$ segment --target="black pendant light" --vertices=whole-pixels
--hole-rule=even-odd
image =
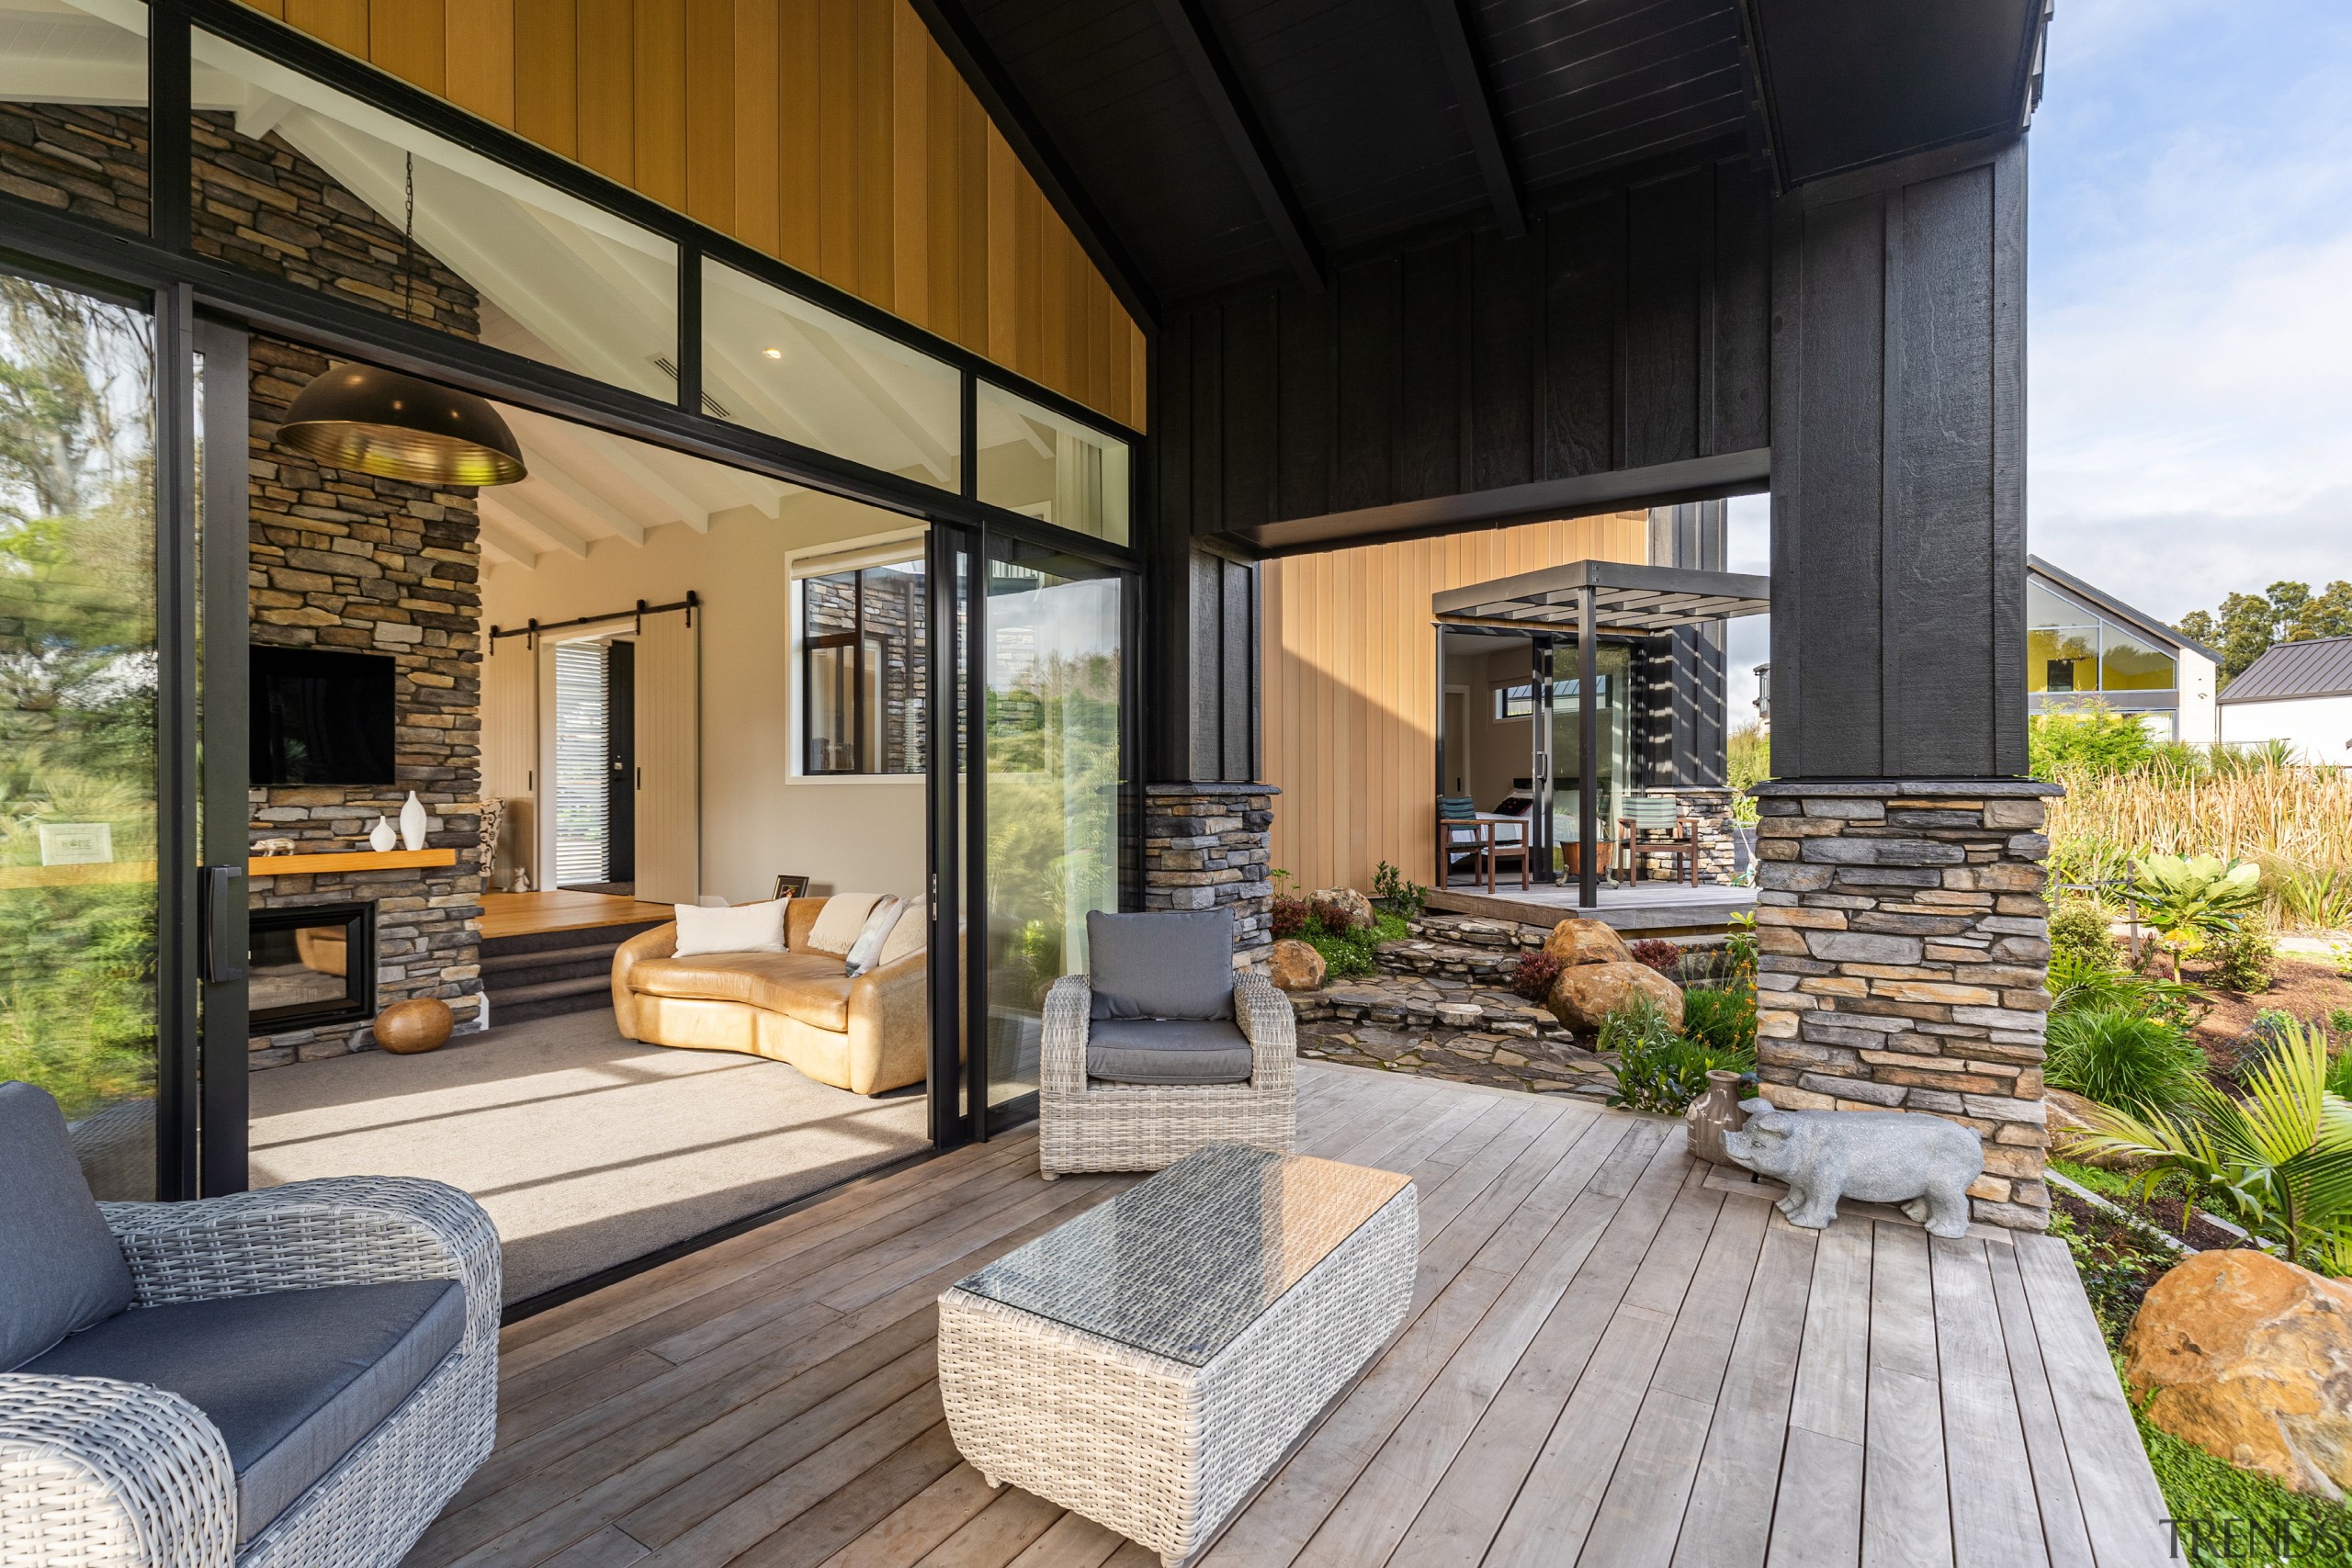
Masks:
[[[288,447],[332,466],[421,484],[481,487],[512,483],[527,477],[518,442],[493,407],[483,398],[367,365],[350,363],[331,367],[297,396],[279,428],[279,439]],[[413,319],[413,161],[410,154],[407,176],[407,216],[403,260],[404,319]]]

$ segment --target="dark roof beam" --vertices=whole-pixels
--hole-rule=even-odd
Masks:
[[[1483,62],[1477,51],[1461,0],[1425,0],[1439,51],[1460,107],[1460,113],[1493,210],[1504,235],[1516,239],[1527,232],[1524,209]]]
[[[1326,287],[1322,259],[1295,193],[1281,167],[1271,141],[1248,99],[1238,77],[1198,0],[1154,0],[1176,50],[1184,63],[1261,209],[1286,262],[1309,291],[1319,292]]]

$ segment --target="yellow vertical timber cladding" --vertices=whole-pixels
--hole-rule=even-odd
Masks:
[[[1136,427],[1145,421],[1145,358],[1140,333],[905,0],[246,0],[247,4],[732,236]]]
[[[1266,782],[1278,786],[1272,864],[1291,873],[1295,890],[1341,885],[1369,890],[1376,863],[1385,859],[1422,883],[1430,881],[1435,804],[1437,648],[1430,598],[1444,590],[1588,558],[1640,562],[1646,558],[1646,513],[1634,511],[1281,558],[1261,568],[1261,741]]]

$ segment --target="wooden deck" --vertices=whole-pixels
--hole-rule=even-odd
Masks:
[[[672,919],[673,906],[573,889],[557,889],[532,893],[486,893],[481,896],[482,913],[478,921],[479,933],[485,938],[526,935]]]
[[[1858,1563],[2151,1568],[2165,1560],[2161,1502],[2065,1248],[2049,1238],[1937,1240],[1909,1224],[1849,1217],[1826,1233],[1803,1232],[1683,1154],[1678,1127],[1577,1102],[1303,1063],[1302,1142],[1306,1151],[1412,1173],[1420,1188],[1421,1265],[1413,1316],[1396,1344],[1204,1559],[1213,1568],[1474,1564],[1828,1568]],[[768,1226],[518,1325],[506,1333],[499,1449],[410,1557],[410,1564],[752,1564],[811,1568],[1141,1568],[1150,1554],[1023,1491],[989,1492],[952,1447],[934,1382],[934,1298],[959,1276],[1102,1200],[1132,1179],[1040,1180],[1031,1136],[1020,1134],[865,1182]]]

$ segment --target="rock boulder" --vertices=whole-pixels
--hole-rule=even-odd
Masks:
[[[1668,1020],[1679,1029],[1685,1014],[1681,989],[1646,964],[1627,961],[1588,963],[1563,969],[1555,982],[1546,1003],[1553,1015],[1570,1029],[1589,1033],[1600,1029],[1611,1013],[1627,1007],[1636,997],[1646,996],[1656,1000]]]
[[[2124,1342],[2125,1379],[2156,1426],[2239,1467],[2266,1472],[2292,1489],[2340,1502],[2352,1485],[2352,1283],[2329,1280],[2257,1250],[2201,1252],[2173,1268],[2149,1291]]]
[[[1543,950],[1559,960],[1564,967],[1632,962],[1631,953],[1614,930],[1600,920],[1570,918],[1557,923],[1544,942]]]
[[[2141,1169],[2146,1162],[2132,1156],[2085,1152],[2070,1147],[2070,1139],[2090,1130],[2090,1115],[2099,1108],[2088,1099],[2063,1089],[2045,1089],[2048,1134],[2052,1149],[2067,1158],[2096,1167],[2120,1171]]]
[[[1316,889],[1309,897],[1310,907],[1319,908],[1337,907],[1346,912],[1348,924],[1353,929],[1368,929],[1375,924],[1375,910],[1367,896],[1356,890],[1341,887]]]
[[[1308,943],[1294,939],[1283,939],[1273,943],[1270,962],[1270,978],[1276,987],[1286,992],[1311,991],[1322,987],[1327,976],[1327,964],[1322,955]]]

